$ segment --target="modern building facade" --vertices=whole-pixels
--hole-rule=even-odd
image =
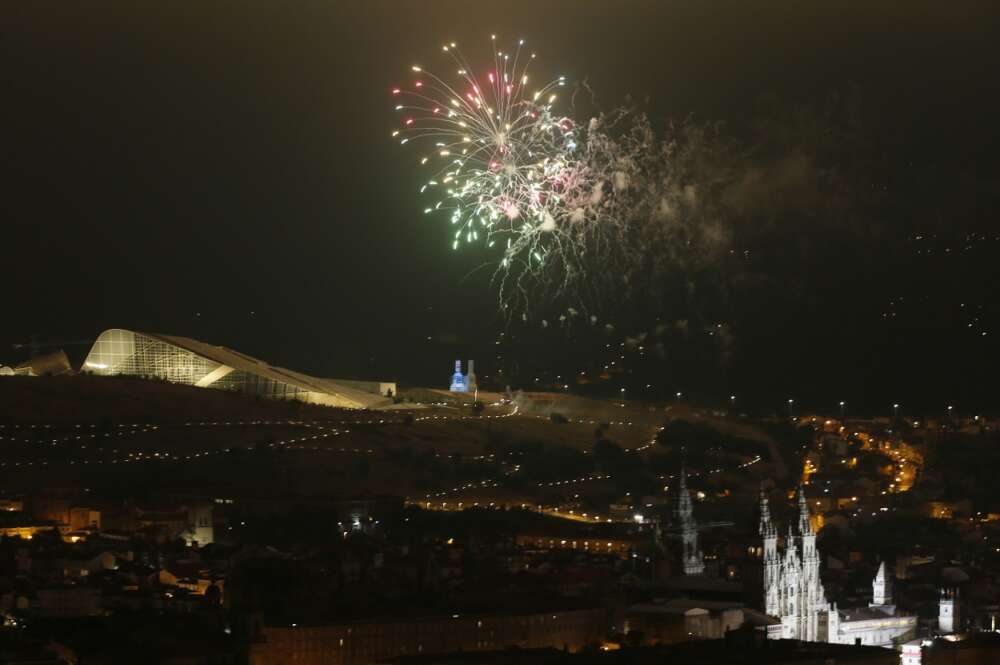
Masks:
[[[396,385],[390,382],[366,382],[352,381],[341,383],[334,379],[317,378],[278,367],[227,348],[183,337],[136,332],[122,329],[108,329],[97,338],[82,367],[83,371],[98,375],[119,375],[158,379],[192,386],[228,390],[270,399],[296,400],[308,403],[347,408],[375,408],[391,403],[391,396],[396,394]]]

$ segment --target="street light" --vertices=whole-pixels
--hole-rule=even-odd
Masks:
[[[893,415],[894,419],[898,418],[898,415],[899,403],[893,403]]]
[[[794,403],[794,399],[790,398],[787,401],[788,404],[789,414],[790,417],[794,417],[793,412]]]
[[[842,418],[843,420],[845,413],[846,402],[842,400],[839,403],[841,420]]]

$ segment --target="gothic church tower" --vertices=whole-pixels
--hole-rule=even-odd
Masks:
[[[693,516],[693,508],[689,491],[686,484],[686,471],[682,466],[679,485],[674,508],[674,526],[679,529],[682,546],[681,562],[685,575],[701,575],[704,571],[703,555],[698,545],[697,526]]]
[[[761,520],[760,529],[763,542],[765,612],[781,621],[781,638],[818,641],[820,637],[820,615],[828,613],[829,609],[819,575],[820,559],[816,546],[816,535],[811,526],[809,509],[803,489],[800,485],[798,496],[799,511],[797,529],[789,525],[783,556],[779,557],[777,550],[777,535],[771,520],[767,499],[762,489],[760,497],[761,503]]]

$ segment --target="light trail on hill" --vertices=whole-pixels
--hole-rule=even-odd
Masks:
[[[256,442],[253,446],[233,446],[194,450],[181,453],[143,450],[122,451],[115,447],[109,452],[117,457],[94,455],[55,461],[42,458],[0,461],[0,467],[41,467],[64,465],[112,465],[142,462],[172,462],[193,461],[229,453],[240,449],[253,452],[263,449],[273,449],[350,454],[373,455],[380,451],[370,449],[309,445],[310,441],[319,441],[352,434],[351,430],[343,426],[373,425],[378,426],[405,425],[407,413],[401,418],[360,418],[300,421],[296,420],[210,421],[188,421],[178,425],[133,423],[114,425],[114,432],[91,432],[44,439],[11,435],[6,432],[41,431],[69,428],[83,431],[96,429],[100,426],[94,423],[79,424],[0,424],[0,440],[23,444],[56,446],[60,444],[87,441],[95,442],[114,437],[135,436],[145,433],[162,432],[171,427],[182,427],[190,429],[209,429],[229,427],[299,427],[317,429],[322,433],[309,436],[295,437],[269,442],[261,449]],[[509,412],[500,414],[462,415],[438,415],[414,417],[413,422],[439,421],[444,422],[507,418],[517,414],[519,408],[515,405]],[[87,445],[81,442],[80,450],[88,450]]]

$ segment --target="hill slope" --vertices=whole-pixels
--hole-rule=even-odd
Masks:
[[[267,400],[229,392],[134,378],[77,375],[53,377],[0,377],[0,423],[45,424],[114,422],[170,423],[198,419],[282,419],[327,418],[345,411],[300,402]]]

